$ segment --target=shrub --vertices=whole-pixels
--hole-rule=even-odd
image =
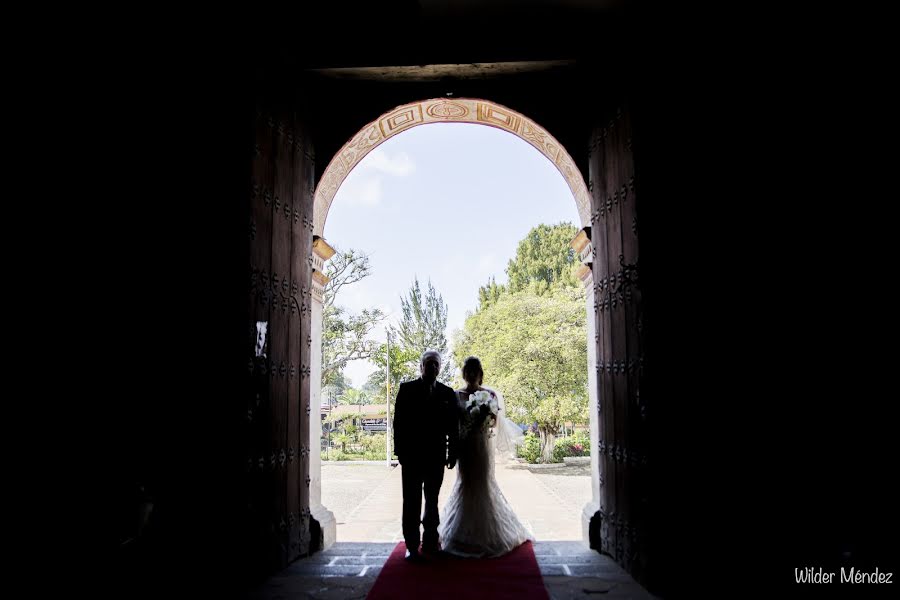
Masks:
[[[557,439],[555,443],[553,454],[554,462],[563,462],[564,457],[590,456],[590,441],[589,436],[584,433],[577,433],[571,436]]]
[[[527,431],[525,434],[524,439],[518,450],[518,456],[533,464],[539,462],[541,456],[540,447],[540,438],[531,431]]]

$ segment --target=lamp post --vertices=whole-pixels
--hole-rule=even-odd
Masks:
[[[386,465],[389,469],[391,467],[390,432],[390,380],[390,330],[387,330],[386,359],[386,435],[385,439],[386,445]]]

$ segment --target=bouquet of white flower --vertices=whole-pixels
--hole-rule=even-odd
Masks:
[[[487,390],[479,390],[469,396],[469,399],[466,405],[466,409],[470,417],[474,420],[478,420],[486,423],[490,415],[492,425],[496,421],[499,411],[499,407],[497,398],[495,394]]]

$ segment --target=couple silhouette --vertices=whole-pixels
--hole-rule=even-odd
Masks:
[[[421,354],[419,379],[401,384],[396,399],[393,425],[394,435],[394,451],[400,463],[403,497],[402,530],[406,548],[406,560],[413,563],[425,561],[426,557],[446,554],[469,558],[481,558],[501,556],[533,538],[519,520],[501,492],[494,476],[495,457],[501,449],[507,452],[514,447],[511,431],[519,430],[505,416],[502,395],[482,386],[484,372],[478,357],[468,357],[461,367],[466,386],[456,391],[436,380],[441,368],[441,355],[431,349]],[[443,515],[439,515],[438,500],[445,469],[459,468],[456,483],[446,503]],[[478,392],[491,399],[487,410],[474,402]],[[422,514],[422,495],[426,505]]]

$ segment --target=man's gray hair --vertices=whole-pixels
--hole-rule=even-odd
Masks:
[[[424,363],[425,358],[429,355],[433,355],[437,358],[438,362],[442,362],[442,358],[439,352],[433,349],[429,349],[424,352],[421,356],[420,361],[420,365]]]

